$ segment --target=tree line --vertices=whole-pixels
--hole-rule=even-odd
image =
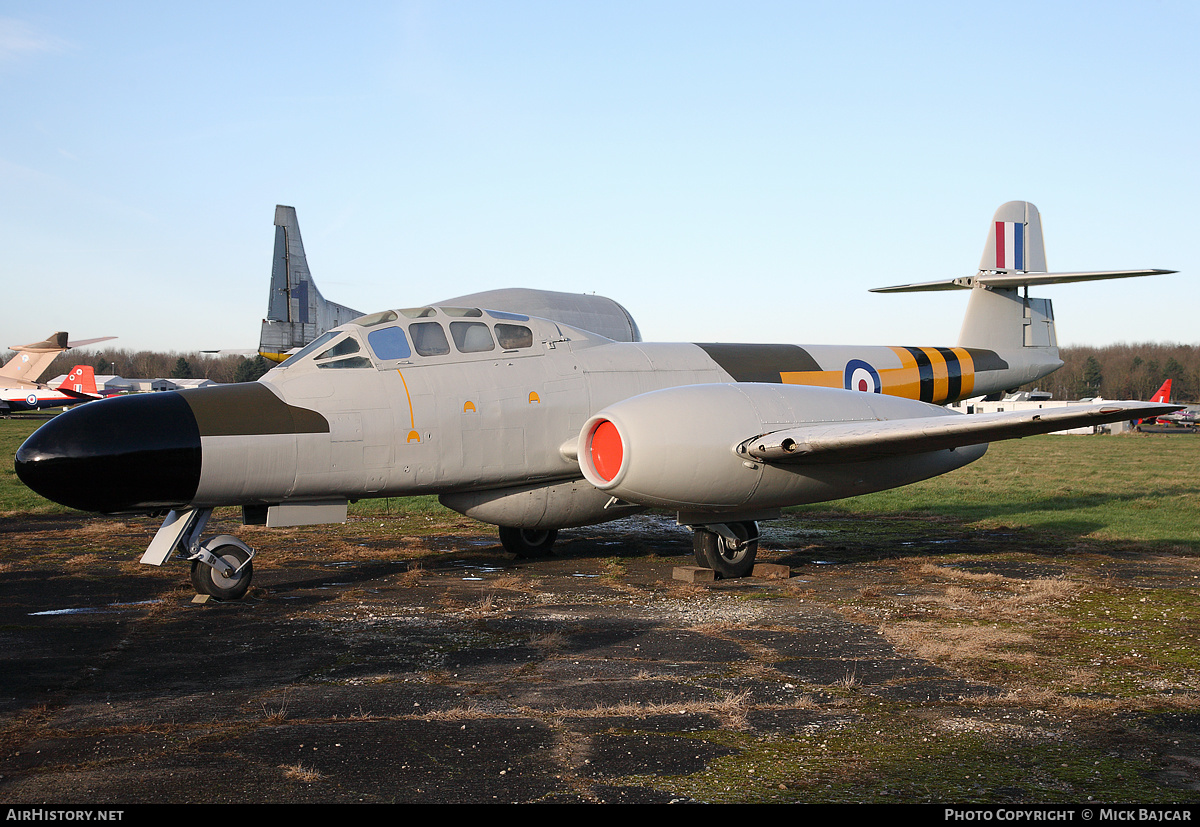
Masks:
[[[1173,379],[1173,401],[1200,402],[1200,345],[1160,343],[1119,343],[1103,347],[1084,346],[1064,347],[1059,350],[1065,367],[1036,382],[1023,386],[1022,390],[1038,389],[1050,392],[1055,399],[1076,399],[1100,396],[1110,399],[1148,400],[1167,378]],[[221,355],[193,353],[138,351],[111,348],[93,352],[66,352],[58,356],[43,376],[43,382],[66,373],[77,364],[89,364],[100,374],[113,374],[131,379],[180,378],[207,378],[220,383],[254,381],[275,365],[261,356]]]
[[[1172,401],[1187,402],[1200,401],[1200,345],[1161,343],[1119,343],[1103,347],[1087,346],[1062,347],[1059,352],[1065,366],[1052,374],[1021,388],[1025,390],[1038,389],[1050,392],[1055,399],[1079,399],[1099,396],[1109,399],[1149,400],[1166,379],[1172,379]]]
[[[97,351],[67,351],[58,355],[42,376],[41,381],[48,382],[57,376],[68,373],[75,365],[84,364],[92,366],[97,375],[110,374],[129,379],[208,379],[220,383],[255,381],[276,364],[259,355],[220,355],[197,352],[190,353],[141,351],[110,348]],[[10,352],[6,357],[6,361],[16,355]]]

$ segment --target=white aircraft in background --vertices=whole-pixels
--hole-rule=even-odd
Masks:
[[[76,365],[61,387],[54,389],[38,381],[45,371],[59,354],[70,349],[109,340],[116,337],[105,337],[69,342],[67,332],[56,332],[43,341],[26,345],[9,346],[16,355],[0,368],[0,415],[7,416],[12,412],[68,405],[104,397],[97,392],[93,368],[81,365]]]
[[[325,299],[314,282],[307,261],[294,207],[277,204],[275,214],[275,237],[267,315],[262,323],[258,353],[271,361],[281,362],[329,330],[366,314]],[[475,306],[546,318],[619,341],[640,341],[640,334],[630,314],[616,302],[602,296],[523,289],[507,289],[490,291],[444,300],[436,304],[456,306]]]
[[[0,415],[8,416],[13,412],[21,412],[74,405],[118,395],[114,393],[102,393],[98,391],[93,367],[86,365],[76,365],[66,376],[63,382],[56,389],[48,386],[32,388],[0,389]]]

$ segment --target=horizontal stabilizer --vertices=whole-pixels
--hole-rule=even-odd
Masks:
[[[117,338],[113,336],[104,336],[106,337],[101,337],[83,340],[72,340],[68,342],[68,348],[76,348],[83,347],[105,341],[111,340]]]
[[[738,451],[767,463],[805,463],[857,461],[893,456],[924,453],[1119,421],[1146,418],[1178,410],[1183,406],[1135,402],[1106,402],[1094,404],[986,414],[962,414],[894,420],[850,422],[793,427],[752,438],[741,445]]]
[[[51,334],[46,340],[26,345],[10,345],[8,349],[18,352],[26,352],[30,353],[45,352],[58,352],[69,348],[68,333],[61,331]]]
[[[981,272],[975,276],[870,289],[870,292],[882,293],[891,292],[912,292],[969,289],[977,285],[1008,289],[1033,285],[1053,284],[1170,274],[1178,271],[1161,269],[1144,269],[1138,270],[1047,273],[1023,272]]]
[[[54,390],[64,395],[80,401],[103,399],[103,397],[97,393],[91,393],[79,391],[69,388],[61,387]]]

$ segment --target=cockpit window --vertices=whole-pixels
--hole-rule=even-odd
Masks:
[[[357,356],[356,357],[344,358],[318,363],[317,367],[323,369],[341,369],[372,368],[373,365],[367,357]]]
[[[319,360],[354,354],[359,352],[360,347],[357,341],[350,337],[348,337],[314,358]]]
[[[482,317],[482,311],[477,308],[455,307],[441,307],[442,313],[448,316],[461,318],[466,317]]]
[[[480,322],[450,322],[450,329],[456,348],[463,353],[473,353],[490,351],[495,348],[488,326]]]
[[[412,323],[409,327],[409,333],[417,353],[423,356],[429,356],[444,355],[450,352],[449,344],[443,327],[437,322]]]
[[[377,325],[395,321],[398,317],[397,312],[389,310],[364,316],[352,321],[362,327],[372,327]]]
[[[411,350],[406,336],[402,328],[395,326],[371,331],[367,336],[368,342],[376,357],[383,361],[399,359],[408,359],[411,355]]]
[[[532,332],[530,328],[520,325],[497,323],[495,327],[496,337],[502,349],[507,350],[532,347]]]
[[[367,357],[354,355],[362,351],[359,342],[351,336],[347,336],[314,358],[319,369],[344,369],[367,368],[374,367]]]
[[[305,357],[322,348],[338,335],[340,335],[340,331],[331,331],[323,334],[287,359],[284,363],[296,363]]]

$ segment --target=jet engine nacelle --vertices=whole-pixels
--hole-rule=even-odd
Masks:
[[[594,487],[626,502],[693,513],[740,513],[854,496],[925,479],[960,467],[983,455],[986,445],[856,461],[766,464],[738,450],[753,437],[803,425],[960,415],[943,408],[906,399],[856,391],[789,385],[738,383],[685,386],[650,392],[615,403],[588,419],[581,431],[576,449],[584,476]]]

